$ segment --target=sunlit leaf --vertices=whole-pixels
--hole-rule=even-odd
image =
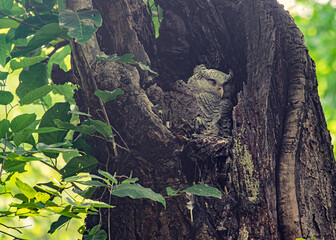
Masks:
[[[10,62],[10,66],[12,70],[14,70],[31,66],[44,60],[46,57],[41,56],[37,56],[35,57],[29,57],[13,58]]]
[[[36,193],[35,189],[31,187],[27,184],[23,182],[18,178],[16,178],[16,182],[15,182],[18,187],[23,194],[29,199],[30,199],[34,198],[37,192]]]
[[[50,199],[50,195],[46,193],[38,192],[35,197],[37,202],[40,202],[45,203]]]
[[[65,61],[67,55],[68,56],[71,52],[71,48],[69,44],[59,50],[54,53],[50,58],[47,65],[48,73],[51,74],[51,72],[53,64],[57,64],[62,70],[66,72],[70,70],[70,68]]]

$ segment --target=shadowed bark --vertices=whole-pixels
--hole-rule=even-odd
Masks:
[[[112,90],[119,87],[126,92],[115,101],[105,105],[109,119],[117,134],[115,140],[119,147],[116,154],[112,145],[96,139],[90,139],[94,155],[99,159],[101,168],[109,172],[137,176],[143,185],[163,194],[166,187],[183,188],[193,183],[203,182],[222,189],[223,199],[196,197],[193,223],[186,205],[187,199],[183,196],[167,199],[167,209],[154,202],[146,200],[115,199],[100,191],[93,196],[118,206],[112,210],[101,210],[99,216],[89,216],[87,222],[90,227],[100,222],[110,235],[110,239],[293,239],[297,238],[336,239],[335,220],[335,164],[329,135],[317,92],[317,83],[314,63],[309,56],[303,36],[288,13],[274,0],[233,1],[229,0],[197,0],[193,1],[177,0],[171,1],[157,0],[164,12],[159,38],[155,40],[153,23],[143,1],[131,0],[95,0],[92,5],[102,13],[103,25],[97,32],[97,40],[100,50],[108,54],[118,54],[133,53],[138,61],[151,63],[152,69],[159,73],[159,77],[153,79],[145,72],[131,65],[109,62],[92,63],[86,59],[94,59],[92,50],[73,43],[74,67],[81,88],[75,96],[81,111],[89,111],[98,119],[102,118],[101,106],[94,94],[94,82],[99,90]],[[233,103],[232,113],[229,117],[232,124],[231,135],[205,136],[197,133],[192,123],[200,109],[192,93],[184,84],[192,75],[194,67],[199,64],[228,73],[232,69],[234,78],[227,97]]]

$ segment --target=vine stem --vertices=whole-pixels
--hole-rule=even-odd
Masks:
[[[94,91],[98,91],[99,90],[93,74],[91,68],[91,66],[81,45],[77,44],[73,39],[71,42],[72,51],[76,52],[73,55],[75,59],[75,63],[82,82],[82,88],[84,89],[85,93],[89,99],[89,95],[88,91],[90,88],[90,84]],[[98,97],[99,104],[103,112],[104,117],[107,124],[112,127],[105,107],[103,101],[99,98]],[[117,146],[114,136],[111,137],[113,149],[115,157],[119,156],[118,155]],[[79,65],[81,64],[78,58],[80,58],[84,60],[84,64]]]
[[[4,165],[6,161],[6,156],[5,158],[6,154],[7,142],[8,140],[7,135],[7,131],[5,134],[5,142],[3,150],[3,156],[2,163],[0,171],[0,178],[1,180],[2,173],[4,166]]]
[[[15,239],[22,240],[28,240],[26,239],[20,238],[10,234],[6,232],[0,230],[0,232]]]

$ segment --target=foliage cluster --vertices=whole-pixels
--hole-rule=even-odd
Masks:
[[[71,39],[75,39],[78,44],[85,44],[103,23],[98,10],[82,10],[75,12],[65,9],[65,0],[0,0],[0,105],[1,109],[0,122],[0,197],[9,196],[10,204],[0,209],[0,220],[11,218],[26,219],[30,217],[57,215],[58,219],[51,224],[48,233],[53,233],[72,219],[81,219],[87,214],[97,214],[100,208],[111,208],[115,207],[105,203],[89,199],[96,189],[102,187],[107,189],[111,195],[119,197],[130,197],[134,199],[147,198],[160,203],[166,208],[166,202],[163,196],[136,183],[139,179],[113,174],[100,170],[98,175],[89,174],[99,163],[91,154],[90,146],[85,142],[89,138],[100,138],[110,143],[114,143],[114,134],[108,120],[93,119],[90,114],[78,112],[73,97],[74,90],[78,87],[68,84],[56,85],[51,80],[51,71],[54,63],[67,72],[70,68]],[[217,197],[221,199],[221,192],[217,189],[201,184],[181,190],[167,189],[167,197],[183,194]],[[119,57],[115,55],[107,56],[101,52],[96,61],[113,61],[138,65],[142,69],[148,71],[152,76],[157,75],[147,65],[133,60],[133,55],[129,54]],[[44,170],[46,182],[40,181],[33,183],[23,175],[34,164],[38,164],[40,169],[45,165],[48,170]],[[99,225],[88,231],[83,224],[77,231],[81,234],[86,234],[83,239],[106,239],[106,234]],[[22,227],[9,225],[0,221],[0,235],[20,239],[17,235],[23,231]],[[94,94],[104,103],[115,100],[123,91],[119,88],[111,92],[97,90]],[[162,18],[162,10],[150,0],[148,9],[156,20],[156,30]],[[14,84],[14,78],[18,78],[18,85]],[[54,176],[48,178],[51,169]]]

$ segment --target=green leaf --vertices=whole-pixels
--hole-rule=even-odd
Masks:
[[[18,187],[23,194],[29,199],[30,199],[34,198],[37,192],[36,193],[35,189],[31,187],[27,184],[23,182],[18,178],[16,178],[16,182],[15,182]]]
[[[16,21],[8,18],[3,18],[1,19],[0,20],[0,28],[16,28],[21,24]]]
[[[120,57],[115,54],[111,55],[106,55],[105,53],[101,52],[97,54],[96,59],[98,61],[114,61],[120,63],[126,63],[130,64],[137,65],[143,70],[148,71],[151,76],[154,77],[158,76],[158,73],[150,69],[150,66],[137,61],[133,59],[134,55],[135,54],[124,54],[124,55]]]
[[[59,148],[55,146],[58,146],[54,144],[48,145],[47,145],[43,143],[39,143],[36,145],[36,149],[40,152],[46,153],[62,153],[73,152],[77,152],[77,150],[76,149],[68,148]],[[45,154],[47,155],[49,154]]]
[[[45,204],[50,198],[50,195],[46,193],[38,192],[35,197],[37,202],[41,202]]]
[[[10,62],[10,66],[12,70],[14,70],[31,66],[44,60],[47,57],[41,56],[35,56],[37,57],[33,57],[27,58],[29,57],[13,58]]]
[[[49,133],[54,132],[63,131],[65,130],[53,127],[41,127],[38,129],[25,129],[24,132],[27,133]]]
[[[36,114],[34,113],[32,114],[23,114],[16,117],[12,120],[11,124],[11,128],[14,133],[16,133],[23,129],[27,127],[34,122],[36,118]]]
[[[99,52],[96,57],[96,61],[117,61],[120,57],[119,58],[117,54],[110,55],[107,55],[103,52]]]
[[[163,196],[159,194],[154,192],[149,188],[145,188],[139,184],[135,184],[125,183],[126,184],[122,184],[114,186],[111,194],[115,196],[122,197],[126,197],[126,196],[130,197],[134,199],[140,199],[147,198],[161,203],[165,208],[166,206],[166,202]]]
[[[73,130],[79,132],[89,135],[94,134],[92,133],[96,132],[96,128],[93,126],[88,126],[83,124],[83,125],[76,126],[72,124],[65,122],[62,121],[58,119],[54,120],[54,122],[57,126],[57,127],[69,130]]]
[[[115,61],[119,63],[124,63],[135,64],[136,62],[137,61],[133,60],[134,54],[124,54],[123,56],[119,57],[119,59]]]
[[[41,128],[48,127],[57,127],[57,126],[54,122],[55,119],[58,119],[64,122],[69,122],[72,116],[68,114],[68,111],[70,111],[70,107],[69,103],[65,102],[66,103],[57,103],[52,107],[48,110],[45,113],[42,117],[40,122],[39,129]],[[38,136],[38,141],[47,144],[52,144],[56,143],[63,142],[67,132],[61,131],[62,132],[44,133],[40,133]]]
[[[51,23],[44,26],[40,29],[38,30],[34,36],[29,42],[27,46],[27,49],[30,51],[40,47],[46,44],[60,36],[66,33],[66,31],[65,30],[60,28],[58,23]],[[28,50],[24,50],[27,51],[29,51]]]
[[[83,45],[84,44],[93,37],[93,35],[102,24],[102,20],[99,11],[95,9],[91,10],[85,9],[74,12],[67,9],[59,13],[59,25],[64,28],[68,29],[68,34],[77,40],[77,42]]]
[[[109,173],[102,170],[98,169],[98,171],[101,175],[105,177],[111,181],[116,184],[118,184],[118,182],[116,178]]]
[[[92,115],[85,113],[77,111],[69,111],[69,113],[77,115],[81,115],[89,117],[92,117]]]
[[[130,183],[134,183],[138,181],[140,179],[136,178],[129,178],[131,179],[127,179],[121,182],[121,184]]]
[[[10,10],[12,8],[13,4],[13,0],[0,0],[0,10]]]
[[[211,197],[215,197],[220,199],[222,198],[221,193],[222,192],[218,189],[204,184],[197,184],[183,190],[182,192],[184,192],[192,194],[199,196]]]
[[[119,88],[118,88],[113,91],[104,91],[98,90],[93,93],[98,97],[105,103],[116,99],[118,95],[120,95],[124,94],[124,91]]]
[[[179,191],[180,190],[176,190],[176,191],[171,188],[172,187],[167,187],[166,189],[168,197],[169,196],[174,196],[178,195]]]
[[[27,126],[27,127],[22,130],[21,129],[18,133],[14,134],[14,143],[18,146],[22,143],[28,143],[34,146],[35,144],[35,140],[32,135],[31,133],[36,127],[39,122],[35,120],[32,124],[28,125]]]
[[[83,125],[86,124],[90,126],[91,125],[93,125],[94,126],[96,131],[102,134],[105,138],[111,137],[112,133],[112,128],[110,126],[103,122],[99,120],[92,120],[90,118],[83,122]]]
[[[98,232],[92,235],[86,235],[84,236],[84,240],[105,240],[107,239],[107,235],[105,231],[103,230],[99,230]]]
[[[59,90],[57,91],[52,92],[54,93],[64,95],[65,99],[71,104],[76,104],[76,103],[74,99],[73,100],[74,92],[77,88],[77,86],[69,83],[64,83],[66,84],[58,85],[53,85],[55,89]],[[71,113],[75,112],[77,111],[68,111]]]
[[[97,159],[89,155],[85,155],[87,156],[78,156],[73,158],[67,163],[65,167],[60,170],[61,175],[62,173],[62,178],[64,179],[68,177],[76,175],[78,173],[85,172],[89,172],[94,169],[95,169],[98,163]]]
[[[0,34],[0,65],[4,67],[5,66],[7,62],[7,58],[10,57],[10,53],[12,45],[12,43],[7,43],[6,38],[6,34]]]
[[[5,138],[6,132],[8,137],[9,137],[9,132],[10,122],[6,119],[4,119],[0,121],[0,138]]]
[[[106,203],[92,200],[89,199],[84,202],[85,203],[80,203],[80,204],[71,200],[70,198],[66,198],[69,203],[73,206],[81,208],[110,208],[114,208],[115,206],[110,205]]]
[[[8,72],[4,72],[0,71],[0,80],[5,80],[7,78],[8,74]]]
[[[57,0],[57,5],[58,9],[57,7],[58,12],[60,12],[66,9],[66,0]]]
[[[64,181],[67,182],[72,182],[85,178],[90,178],[91,175],[87,174],[83,175],[78,175],[70,177],[65,178]]]
[[[37,88],[31,91],[24,96],[21,101],[21,105],[25,105],[33,103],[36,100],[41,98],[46,95],[51,91],[52,91],[53,87],[50,85],[44,85],[44,86]]]
[[[22,144],[23,143],[28,143],[34,146],[35,145],[35,141],[34,137],[30,134],[22,133],[24,132],[18,132],[20,133],[16,133],[13,137],[14,141],[14,144],[18,146]]]
[[[86,154],[90,155],[91,153],[91,145],[90,145],[85,141],[90,137],[84,134],[83,134],[78,137],[77,138],[73,143],[73,147],[85,152]]]
[[[57,15],[53,15],[47,14],[49,15],[41,15],[37,16],[29,17],[23,20],[23,24],[22,22],[16,29],[15,32],[14,39],[20,39],[18,38],[24,39],[29,36],[33,34],[37,31],[36,29],[26,25],[24,24],[28,24],[33,25],[38,27],[42,27],[47,23],[58,23],[58,17]]]
[[[87,199],[91,198],[94,193],[98,188],[96,187],[91,187],[83,191],[78,191],[77,193],[84,198]]]
[[[12,93],[8,91],[4,91],[0,90],[0,105],[7,105],[13,101],[14,97]]]
[[[51,74],[51,72],[53,64],[57,64],[64,72],[66,72],[70,70],[70,66],[69,66],[65,63],[65,59],[70,53],[71,55],[71,49],[70,44],[68,44],[55,52],[50,58],[48,62],[47,67],[49,75]]]
[[[56,230],[70,220],[71,220],[71,217],[64,216],[60,216],[57,221],[53,222],[51,225],[49,230],[48,231],[49,234],[53,234]]]
[[[38,161],[42,161],[43,159],[37,157],[29,156],[23,156],[13,153],[9,153],[6,155],[6,159],[10,159],[10,160],[23,162]]]
[[[56,0],[43,0],[43,3],[39,3],[35,1],[32,5],[31,0],[30,1],[26,1],[26,2],[25,6],[27,10],[36,11],[40,13],[41,12],[45,11],[49,12],[54,6],[56,2]]]
[[[75,181],[75,182],[80,184],[87,185],[94,187],[99,187],[104,186],[102,187],[107,187],[107,184],[97,181],[93,180],[88,180],[86,181]]]
[[[89,231],[89,235],[94,235],[95,234],[100,230],[101,226],[102,225],[98,224],[96,225]]]
[[[19,208],[22,209],[22,208],[33,209],[45,208],[45,205],[43,204],[31,202],[29,203],[18,203],[20,204],[15,203],[11,203],[10,206],[13,207]]]
[[[10,160],[6,160],[6,161],[4,165],[4,170],[8,172],[16,172],[21,173],[25,172],[25,168],[26,162],[19,162]]]
[[[21,100],[26,94],[35,89],[48,84],[48,78],[46,69],[45,65],[41,63],[37,63],[37,64],[30,66],[28,70],[24,70],[20,73],[19,78],[19,85],[17,89],[16,88],[16,93]]]

